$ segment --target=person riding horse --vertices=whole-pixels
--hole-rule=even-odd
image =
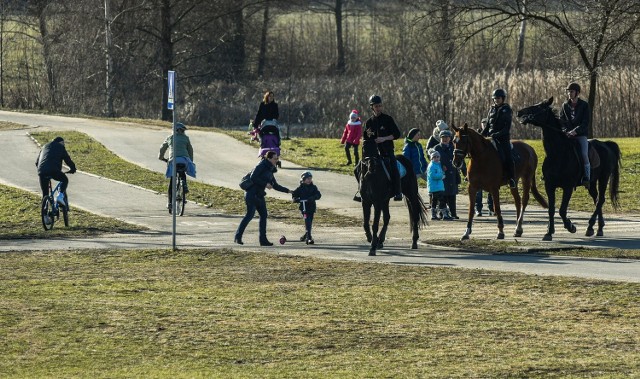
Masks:
[[[566,89],[567,99],[563,104],[559,114],[561,123],[566,130],[566,134],[577,141],[580,149],[584,171],[582,179],[582,184],[588,188],[590,181],[590,174],[591,168],[588,155],[589,144],[588,141],[590,113],[589,104],[585,101],[579,98],[581,87],[575,82],[569,84]]]
[[[401,137],[401,132],[392,117],[386,114],[382,113],[382,98],[378,95],[372,95],[369,100],[370,106],[374,114],[365,122],[363,133],[363,139],[365,142],[371,140],[376,142],[380,154],[389,164],[389,169],[391,178],[394,197],[394,201],[399,201],[403,200],[400,177],[394,152],[394,140]]]
[[[504,160],[504,166],[508,179],[508,183],[511,188],[516,188],[514,163],[512,158],[511,151],[510,132],[512,121],[512,110],[509,104],[505,102],[507,95],[505,89],[497,88],[492,94],[493,104],[490,109],[488,115],[488,124],[481,134],[492,138]]]

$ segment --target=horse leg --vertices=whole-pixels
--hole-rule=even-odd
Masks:
[[[595,208],[588,222],[588,225],[584,236],[590,237],[594,235],[594,231],[593,226],[595,225],[596,219],[598,219],[599,214],[598,210],[599,208],[600,196],[598,196],[598,192],[594,186],[590,186],[588,190],[589,194],[594,202]],[[602,196],[602,201],[604,204],[604,196]],[[601,211],[600,214],[601,216]]]
[[[465,232],[461,238],[461,241],[469,239],[472,232],[473,219],[475,215],[474,209],[475,199],[478,188],[473,186],[469,183],[468,190],[469,203],[468,216],[468,220]]]
[[[493,199],[494,207],[494,211],[497,218],[498,226],[498,233],[496,238],[500,240],[504,239],[504,223],[501,211],[499,193],[499,189],[492,189],[491,192]]]
[[[522,233],[523,233],[522,226],[524,210],[523,203],[523,199],[521,199],[519,192],[517,187],[510,190],[513,197],[516,210],[516,228],[514,233],[514,237],[521,237]],[[523,177],[523,196],[527,191],[525,181]],[[528,198],[528,192],[527,195]]]
[[[385,204],[383,204],[382,209],[382,216],[383,224],[379,234],[378,240],[377,249],[381,249],[384,247],[384,243],[386,238],[386,233],[390,219],[390,215],[389,206],[388,202]]]
[[[548,203],[549,206],[548,211],[548,226],[547,233],[543,236],[543,241],[552,241],[553,235],[555,232],[554,220],[555,214],[555,188],[545,182],[545,191],[547,195]]]
[[[372,238],[370,247],[369,256],[375,256],[378,243],[378,234],[380,214],[381,210],[377,203],[374,207],[374,215],[372,229]]]
[[[568,206],[572,195],[573,187],[563,188],[562,201],[559,209],[559,213],[563,221],[563,224],[566,230],[567,230],[571,233],[575,233],[577,229],[570,219],[567,214],[568,212]]]
[[[596,211],[598,215],[598,228],[596,236],[601,237],[603,236],[603,230],[605,223],[602,208],[604,204],[606,196],[606,191],[609,180],[608,176],[605,180],[598,180],[598,201],[596,205]]]
[[[370,227],[371,209],[372,204],[369,202],[362,199],[363,217],[363,226],[367,240],[370,243],[372,240],[372,236]]]

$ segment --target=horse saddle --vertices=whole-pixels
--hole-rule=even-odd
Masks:
[[[516,149],[513,148],[513,145],[510,141],[509,145],[509,149],[511,153],[512,159],[515,165],[516,164],[520,162],[521,160],[520,154],[518,153]],[[494,139],[490,139],[493,147],[495,148],[498,153],[500,159],[503,165],[506,159],[504,151],[498,147],[498,145]]]
[[[599,155],[594,145],[589,140],[588,156],[591,170],[598,168],[601,164]],[[582,155],[580,151],[580,147],[577,141],[572,139],[572,144],[574,153],[578,158],[579,161],[582,162]]]

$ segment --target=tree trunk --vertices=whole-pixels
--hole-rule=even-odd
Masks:
[[[110,117],[115,117],[113,102],[114,91],[113,86],[113,69],[112,48],[111,17],[109,4],[109,0],[104,0],[105,14],[105,61],[106,65],[105,70],[105,116]]]
[[[260,44],[258,60],[257,75],[262,77],[264,73],[265,64],[266,60],[267,38],[268,31],[269,13],[269,1],[266,1],[263,16],[263,23],[262,27]]]
[[[524,49],[526,33],[526,17],[521,22],[519,31],[517,51],[517,56],[516,60],[515,67],[516,72],[520,72],[524,55]],[[526,0],[523,0],[522,7],[522,12],[525,13],[526,11]]]
[[[336,69],[337,73],[344,73],[345,69],[344,43],[343,39],[342,20],[343,19],[342,10],[343,0],[336,0],[335,5],[336,36],[337,48],[337,54]]]
[[[160,14],[161,16],[161,37],[160,46],[161,50],[160,57],[161,61],[160,63],[162,79],[162,121],[171,121],[173,118],[172,110],[167,109],[168,95],[168,79],[167,74],[173,67],[173,45],[172,36],[171,13],[171,7],[170,0],[161,0]]]
[[[52,109],[57,110],[57,88],[56,77],[54,71],[51,53],[51,42],[48,29],[45,9],[47,4],[44,4],[39,10],[38,14],[40,37],[41,35],[43,50],[43,57],[45,69],[48,81],[48,96]]]
[[[593,138],[593,115],[594,105],[596,104],[597,84],[598,78],[598,74],[597,70],[592,70],[590,73],[589,80],[590,84],[588,100],[589,106],[589,118],[588,137],[589,139]]]
[[[231,61],[233,74],[236,78],[244,71],[246,60],[246,50],[245,46],[246,38],[244,28],[243,6],[241,6],[237,11],[233,13],[232,17],[235,30],[234,32],[232,45],[233,45]]]

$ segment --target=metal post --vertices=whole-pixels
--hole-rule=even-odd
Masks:
[[[172,126],[171,162],[172,168],[172,197],[171,201],[172,215],[172,247],[173,251],[177,251],[176,238],[176,202],[177,180],[177,173],[175,152],[176,130],[176,114],[177,112],[175,103],[176,97],[176,76],[174,71],[168,71],[168,84],[169,88],[168,93],[169,98],[168,104],[168,108],[172,110],[173,119]]]

